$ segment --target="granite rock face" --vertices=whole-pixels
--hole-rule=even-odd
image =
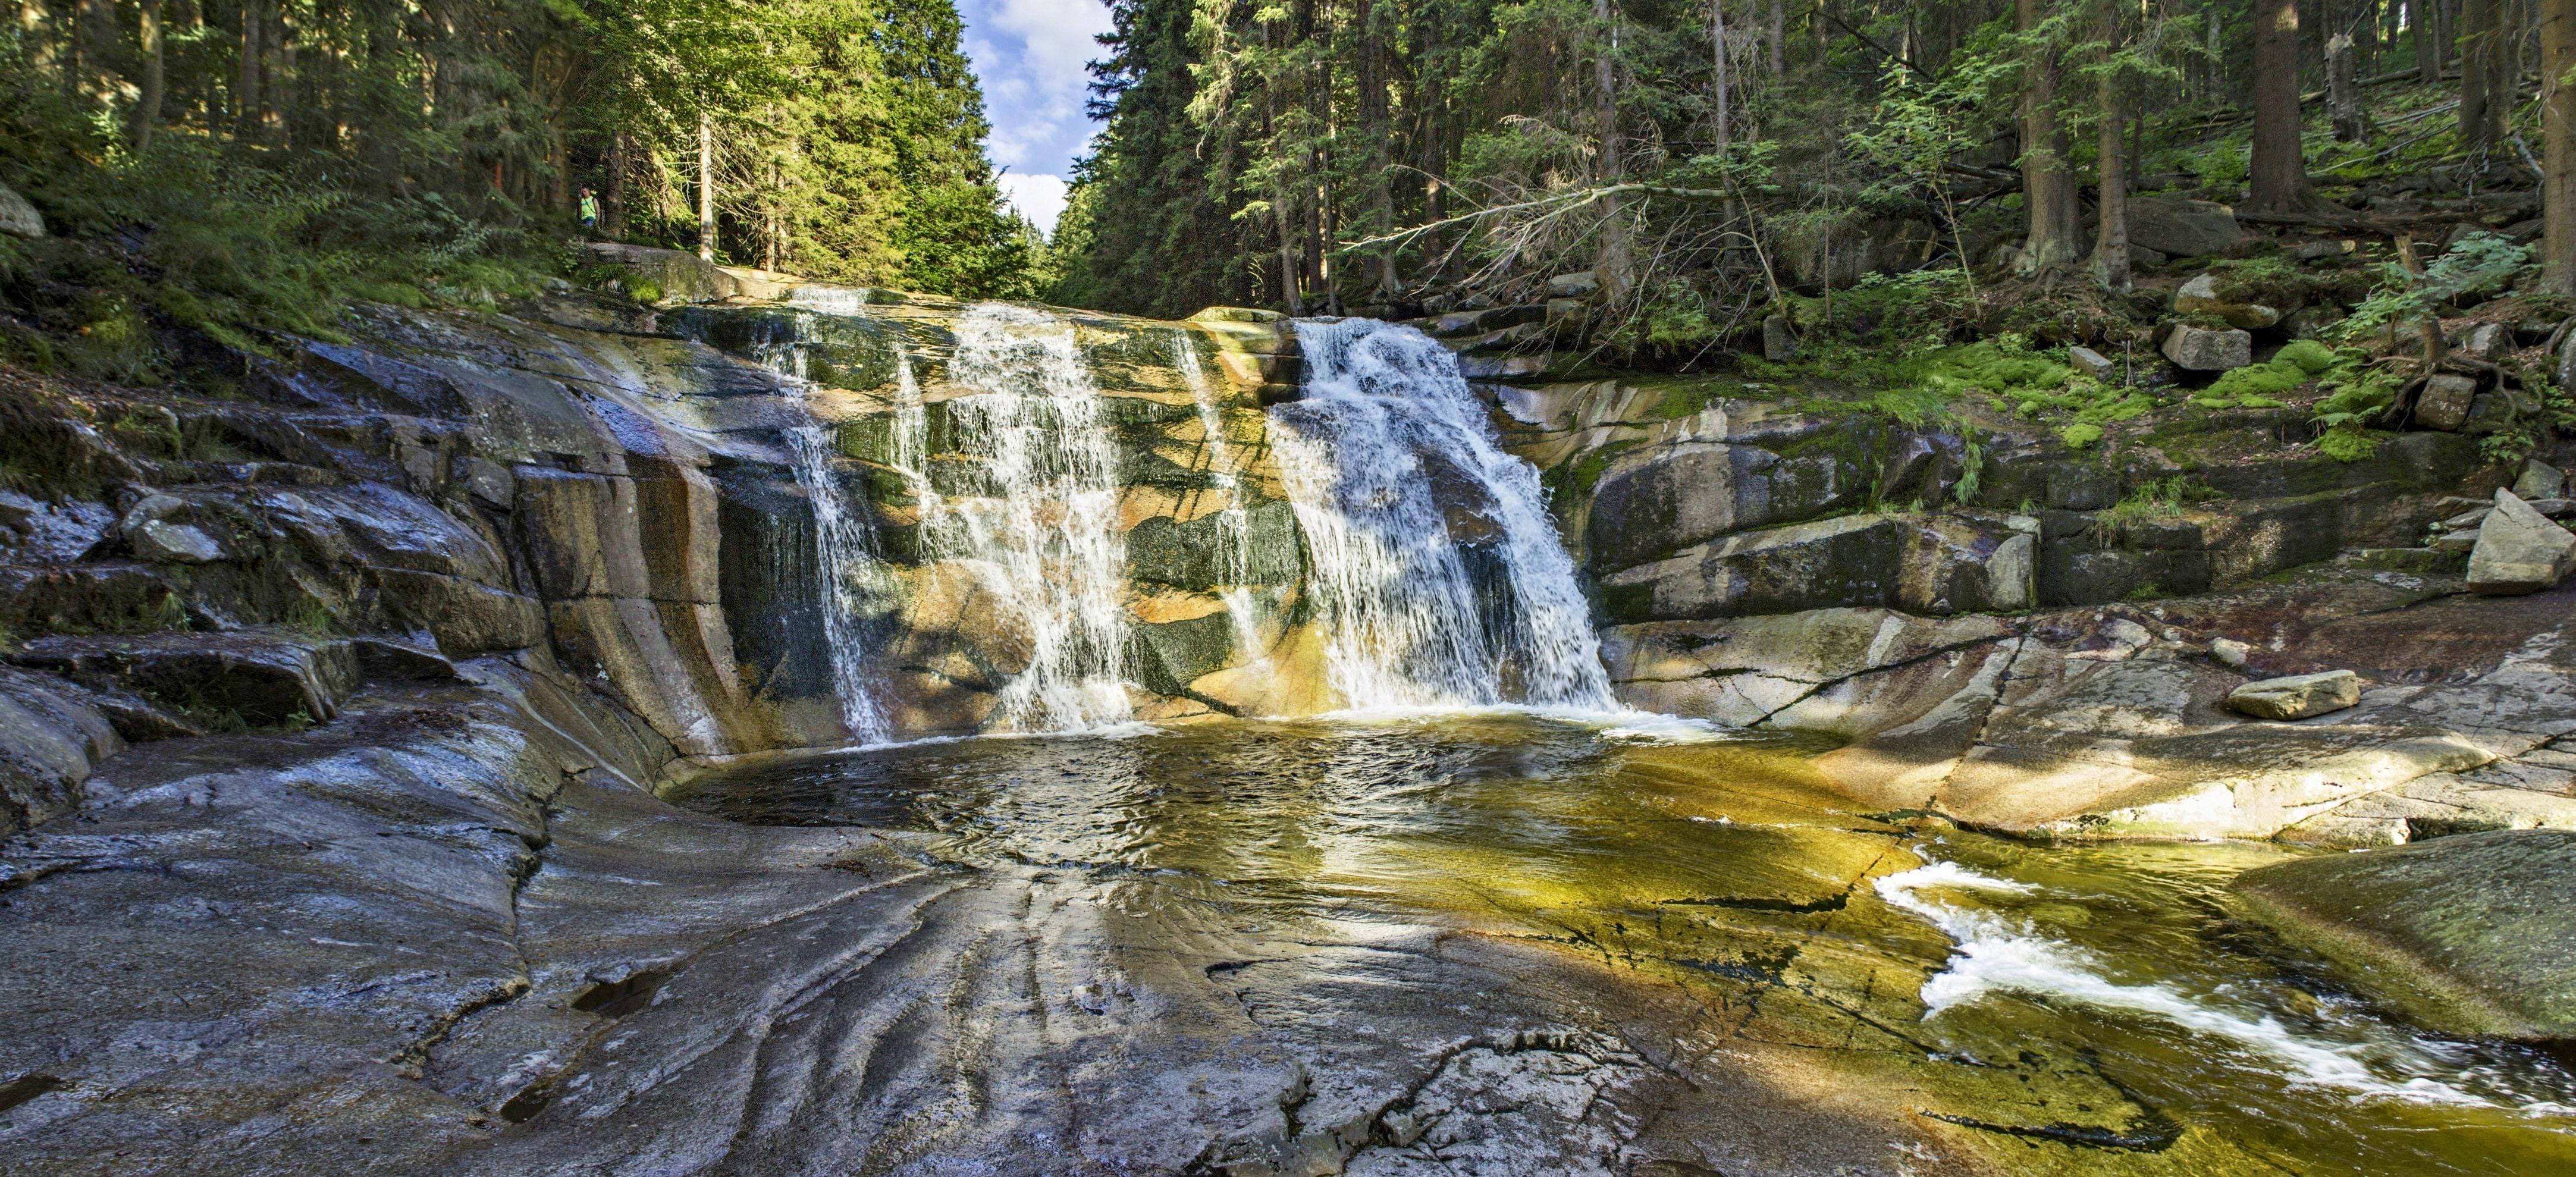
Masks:
[[[2524,830],[2461,835],[2419,844],[2296,861],[2250,871],[2234,883],[2258,917],[2290,940],[2337,961],[2343,977],[2423,1023],[2454,1034],[2546,1041],[2576,1040],[2576,830]]]

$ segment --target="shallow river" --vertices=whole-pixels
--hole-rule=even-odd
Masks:
[[[2576,1075],[2537,1051],[2433,1038],[2383,1016],[2243,918],[2226,882],[2291,850],[2252,844],[2047,846],[1972,835],[1902,815],[1864,814],[1811,784],[1799,744],[1771,738],[1655,744],[1577,724],[1504,714],[1386,722],[1230,723],[1118,735],[930,742],[767,766],[705,781],[687,803],[746,823],[861,825],[932,833],[926,857],[949,867],[1069,874],[1122,913],[1272,935],[1330,928],[1340,941],[1443,929],[1548,953],[1606,988],[1685,994],[1665,1033],[1799,1059],[1811,1082],[1875,1104],[1884,1123],[1920,1126],[1938,1148],[1892,1140],[1891,1172],[1972,1169],[2018,1173],[2576,1173]],[[1690,1131],[1752,1139],[1703,1156],[1755,1156],[1765,1132],[1798,1130],[1717,1117]],[[1476,1002],[1476,993],[1384,993],[1387,1017],[1439,1001]],[[1329,984],[1335,956],[1303,962],[1305,985]],[[1375,1138],[1435,1152],[1446,1137],[1406,1141],[1380,1123]]]

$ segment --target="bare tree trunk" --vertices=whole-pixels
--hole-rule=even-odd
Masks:
[[[2501,0],[2466,0],[2462,7],[2459,40],[2461,67],[2459,134],[2462,147],[2481,165],[2504,140],[2504,119],[2511,103],[2512,79],[2509,74],[2510,46],[2504,26]]]
[[[1730,69],[1726,41],[1726,30],[1723,8],[1724,0],[1711,0],[1710,24],[1712,43],[1714,123],[1714,143],[1721,156],[1730,145],[1729,113],[1730,109]]]
[[[2299,212],[2315,200],[2305,173],[2300,130],[2299,60],[2299,20],[2296,0],[2255,0],[2253,123],[2248,202],[2252,209],[2274,212]]]
[[[1785,0],[1771,0],[1769,11],[1768,44],[1771,75],[1776,80],[1786,78],[1787,64],[1785,41],[1786,35],[1786,11]]]
[[[2060,79],[2061,61],[2052,46],[2027,64],[2020,114],[2023,175],[2028,231],[2016,269],[2026,275],[2064,267],[2077,259],[2080,216],[2076,187],[2068,168],[2069,144],[2053,108]],[[2016,0],[2017,28],[2027,34],[2040,22],[2040,0]]]
[[[2576,295],[2576,88],[2562,80],[2576,65],[2576,0],[2541,0],[2539,18],[2541,46],[2545,165],[2542,190],[2544,225],[2543,260],[2545,288],[2563,295]]]
[[[2105,290],[2125,294],[2132,286],[2126,213],[2126,169],[2122,149],[2123,110],[2112,74],[2102,73],[2098,85],[2100,112],[2098,135],[2099,165],[2098,227],[2092,266],[2098,282]]]
[[[1595,73],[1601,182],[1614,185],[1624,178],[1625,141],[1617,110],[1616,67],[1617,28],[1609,0],[1594,0],[1593,8],[1603,41],[1595,62]],[[1594,270],[1604,293],[1613,305],[1623,301],[1634,287],[1634,263],[1621,200],[1613,194],[1602,199],[1602,232]]]
[[[2326,40],[2325,51],[2328,110],[2334,136],[2338,141],[2353,142],[2367,136],[2367,124],[2360,101],[2358,79],[2358,56],[2353,40],[2348,34],[2337,33]]]
[[[163,39],[161,0],[142,0],[139,6],[139,44],[143,56],[138,98],[131,119],[131,139],[134,153],[139,156],[148,150],[158,123],[165,94],[165,57]]]
[[[2419,82],[2428,85],[2438,85],[2448,55],[2450,42],[2446,18],[2442,10],[2445,0],[2407,0],[2410,12],[2415,60]]]
[[[716,256],[717,236],[715,194],[715,161],[714,136],[711,113],[701,110],[698,124],[698,256],[705,261],[712,262]]]
[[[607,186],[604,194],[600,228],[603,234],[612,239],[623,239],[626,234],[629,172],[631,163],[628,133],[622,129],[612,133],[609,147]]]

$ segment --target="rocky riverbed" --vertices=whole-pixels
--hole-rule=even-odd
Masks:
[[[9,422],[0,508],[0,917],[13,950],[0,975],[0,1151],[31,1172],[943,1171],[1061,1157],[1064,1171],[2155,1172],[2173,1164],[2436,1164],[2478,1155],[2557,1164],[2552,1063],[2494,1040],[2564,1036],[2528,995],[2564,985],[2565,829],[2576,827],[2570,587],[2499,597],[2471,554],[2537,535],[2565,502],[2452,432],[2410,432],[2359,464],[2281,453],[2261,411],[2176,426],[2147,460],[2113,464],[1997,419],[1970,435],[1870,415],[1828,390],[1491,367],[1454,331],[1500,443],[1532,463],[1593,615],[1612,699],[1588,712],[1395,734],[1272,725],[1353,702],[1333,610],[1365,599],[1325,584],[1272,412],[1308,392],[1296,326],[1224,309],[1184,324],[976,308],[708,270],[659,256],[672,306],[567,294],[494,315],[371,310],[345,342],[290,341],[151,390],[0,374]],[[1009,428],[984,385],[1023,368],[1102,439],[1056,496],[1100,497],[1098,633],[1032,622],[1005,564],[1058,520],[976,512],[1072,465],[1010,465]],[[2242,1048],[2243,1099],[2290,1109],[2248,1122],[2192,1096],[2194,1053],[2268,1017],[2356,1066],[2378,1135],[2319,1153],[2327,1106],[2302,1063]],[[1512,584],[1518,486],[1457,451],[1414,480],[1459,586]],[[1114,694],[1068,671],[1058,697],[1162,734],[917,745],[856,786],[811,756],[855,737],[958,737],[1024,723],[1033,668],[1118,667]],[[1953,1000],[1986,918],[2053,938],[2107,983],[2181,1004],[2123,1013],[2005,985]],[[1496,681],[1539,682],[1525,593],[1486,636]],[[2248,682],[2351,671],[2270,719],[2229,702]],[[2163,975],[2116,947],[2115,927],[2177,961],[2211,953],[2225,968]],[[827,560],[836,510],[859,525],[865,577]],[[2393,1143],[2430,1126],[2475,1143],[2456,1155]],[[2028,1016],[2051,1046],[2007,1060]],[[2229,984],[2267,994],[2248,1007],[2204,1002]],[[2212,493],[2158,500],[2183,471]],[[1287,789],[1345,773],[1345,796]],[[2156,1063],[2106,1066],[2102,1041]]]

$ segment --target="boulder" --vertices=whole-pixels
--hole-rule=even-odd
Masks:
[[[2298,261],[2309,262],[2331,260],[2358,255],[2358,242],[2352,239],[2304,241],[2294,248],[2293,255]]]
[[[1796,338],[1786,317],[1778,315],[1765,316],[1762,325],[1762,340],[1764,359],[1775,363],[1784,362],[1792,358],[1796,351]]]
[[[2169,255],[2157,250],[2131,243],[2128,247],[2130,262],[2133,269],[2149,269],[2163,266],[2170,261]]]
[[[2526,461],[2512,488],[2513,494],[2526,501],[2561,499],[2565,494],[2567,482],[2565,474],[2557,468],[2537,459],[2531,459]]]
[[[2419,394],[2414,415],[2415,423],[2427,429],[2442,431],[2457,431],[2468,421],[2476,400],[2477,382],[2472,378],[2448,373],[2431,376]]]
[[[2342,321],[2346,316],[2341,310],[2328,306],[2307,306],[2291,313],[2283,322],[2284,328],[2293,339],[2314,339],[2323,335],[2327,329]]]
[[[2503,323],[2482,323],[2470,330],[2460,349],[2469,355],[2491,362],[2499,359],[2512,348],[2511,328]]]
[[[5,185],[0,185],[0,232],[31,239],[46,236],[46,230],[40,213],[23,197]]]
[[[2205,201],[2158,197],[2132,198],[2127,204],[2128,234],[2131,244],[2175,256],[2186,257],[2220,253],[2235,245],[2244,235],[2229,206]]]
[[[1550,298],[1590,299],[1599,293],[1599,278],[1592,270],[1553,276],[1548,280],[1547,289]]]
[[[2113,361],[2092,348],[2081,346],[2076,346],[2068,348],[2068,360],[2073,367],[2096,380],[2108,382],[2113,380],[2117,369]]]
[[[2478,539],[2472,550],[2467,578],[2472,591],[2488,595],[2522,595],[2541,591],[2556,586],[2576,563],[2576,535],[2540,514],[2511,491],[2498,489],[2495,509],[2478,529]]]
[[[2221,665],[2242,671],[2251,655],[2253,649],[2247,642],[2221,637],[2212,639],[2210,649],[2211,658]]]
[[[2576,831],[2510,830],[2441,838],[2412,845],[2302,859],[2247,871],[2233,883],[2256,918],[2293,942],[2341,965],[2343,978],[2439,1031],[2461,1035],[2562,1041],[2576,1037]]]
[[[2362,687],[2360,677],[2349,669],[2256,681],[2238,687],[2226,698],[2229,708],[2239,713],[2267,720],[2290,721],[2305,719],[2354,707],[2360,700]],[[2243,665],[2241,654],[2236,665]]]
[[[2168,333],[2161,347],[2162,353],[2178,367],[2190,371],[2221,372],[2247,366],[2252,362],[2252,337],[2244,330],[2212,330],[2184,325],[2176,327]]]
[[[2283,309],[2257,303],[2230,301],[2220,296],[2215,273],[2203,273],[2182,286],[2174,295],[2173,308],[2178,313],[2189,315],[2213,315],[2240,329],[2251,330],[2267,328],[2278,324],[2287,312]]]
[[[1626,567],[1737,531],[1802,519],[1856,503],[1869,480],[1866,470],[1821,447],[1785,459],[1759,446],[1687,440],[1664,449],[1623,456],[1598,483],[1585,540],[1595,567],[1611,569]]]

